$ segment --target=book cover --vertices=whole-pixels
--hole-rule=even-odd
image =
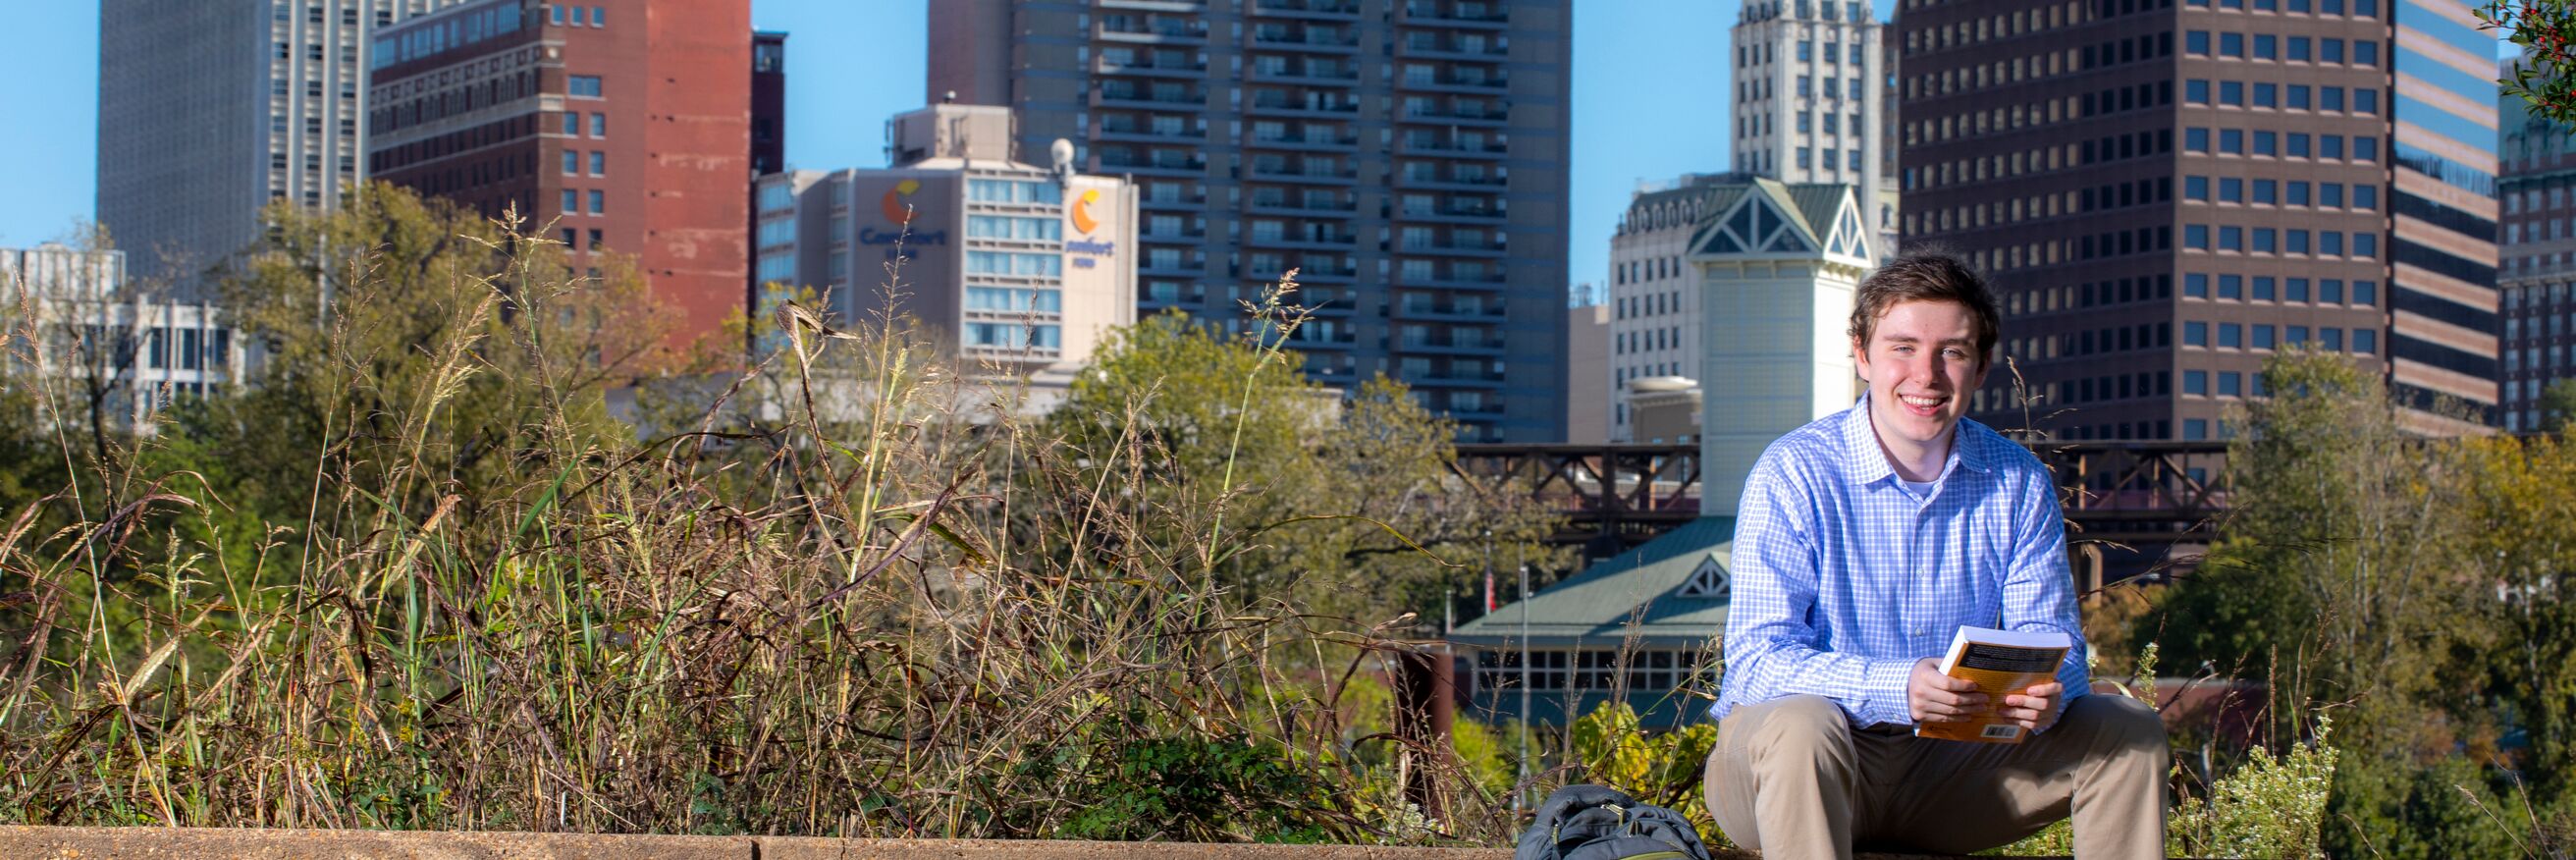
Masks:
[[[2022,632],[1962,626],[1938,669],[1947,676],[1972,681],[1989,700],[1985,712],[1965,721],[1916,725],[1916,737],[1963,741],[2017,744],[2025,741],[2027,731],[1996,713],[2006,696],[2019,694],[2035,685],[2052,682],[2073,641],[2063,632]]]

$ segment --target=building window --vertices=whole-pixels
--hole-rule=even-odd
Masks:
[[[593,189],[588,191],[589,212],[593,215],[604,214],[604,190]]]
[[[2208,395],[2208,375],[2206,371],[2198,370],[2186,370],[2183,375],[2185,394],[2204,396]]]
[[[580,203],[578,190],[572,189],[564,189],[561,193],[561,214],[568,215],[576,215],[580,213]]]
[[[579,171],[579,152],[567,149],[561,152],[561,172],[565,175],[577,175]]]
[[[589,162],[589,175],[602,177],[605,173],[605,151],[591,151],[588,156]]]
[[[568,136],[578,135],[580,131],[580,120],[581,114],[577,112],[565,112],[561,114],[561,134]]]
[[[2206,347],[2208,343],[2208,336],[2207,323],[2198,321],[2186,321],[2184,325],[2184,345],[2189,346]]]
[[[602,248],[604,244],[603,236],[604,230],[597,228],[588,229],[588,234],[589,246],[594,250]]]
[[[601,138],[605,137],[606,118],[604,113],[590,113],[590,137]]]
[[[603,90],[601,77],[593,75],[573,75],[568,78],[568,94],[574,97],[597,98],[602,97]]]

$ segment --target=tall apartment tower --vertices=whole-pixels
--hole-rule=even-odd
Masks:
[[[2576,287],[2576,232],[2570,229],[2576,211],[2576,148],[2570,127],[2533,114],[2528,103],[2519,95],[2501,94],[2499,100],[2503,169],[2500,182],[2503,234],[2499,288],[2503,316],[2500,402],[2505,430],[2532,431],[2546,426],[2541,401],[2543,393],[2555,382],[2576,378]],[[2509,66],[2501,76],[2512,77]]]
[[[258,208],[278,198],[317,208],[334,205],[346,184],[365,178],[365,55],[375,31],[457,0],[210,0],[177,4],[147,0],[102,0],[95,216],[129,254],[132,277],[170,280],[193,292],[197,274],[243,249],[259,236]]]
[[[748,310],[753,142],[750,127],[754,59],[748,0],[595,0],[578,6],[526,0],[476,0],[388,28],[377,38],[371,63],[368,168],[374,176],[494,214],[514,205],[535,227],[553,226],[576,266],[600,267],[602,251],[633,255],[654,297],[682,316],[675,347],[716,333],[734,312]]]
[[[1204,318],[1239,319],[1239,306],[1288,269],[1298,270],[1298,302],[1318,308],[1295,342],[1313,379],[1347,388],[1381,371],[1411,384],[1426,406],[1459,420],[1466,440],[1556,441],[1564,435],[1571,9],[1564,0],[930,0],[928,100],[1011,106],[1019,114],[1017,158],[1035,163],[1057,138],[1072,141],[1082,173],[1127,176],[1141,191],[1139,310],[1182,309]]]
[[[1871,3],[1860,0],[1754,0],[1744,3],[1732,33],[1735,92],[1734,143],[1735,171],[1770,177],[1791,184],[1845,184],[1857,187],[1872,229],[1891,238],[1897,233],[1895,188],[1888,179],[1887,126],[1889,109],[1882,25],[1875,19]]]
[[[2267,394],[2258,370],[2272,352],[2301,343],[2340,353],[2387,378],[2419,433],[2472,432],[2497,421],[2494,36],[2478,31],[2466,3],[2451,0],[2085,0],[2077,3],[1905,0],[1895,21],[1901,43],[1903,236],[1964,251],[1991,277],[2007,320],[2003,353],[2016,371],[1992,373],[1972,404],[1974,416],[1998,427],[2039,429],[2065,439],[2222,439],[2228,402]],[[2436,409],[2443,397],[2466,406],[2465,421]],[[2042,400],[2026,411],[2015,380]]]

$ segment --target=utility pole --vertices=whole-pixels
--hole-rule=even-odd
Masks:
[[[1519,623],[1520,660],[1522,677],[1520,715],[1520,773],[1514,792],[1516,809],[1521,805],[1530,774],[1529,741],[1532,702],[1531,679],[1531,657],[1529,647],[1529,609],[1530,605],[1529,566],[1524,562],[1519,565],[1520,616]]]

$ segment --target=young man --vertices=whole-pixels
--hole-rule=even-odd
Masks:
[[[1727,664],[1721,697],[1711,709],[1721,728],[1706,769],[1706,802],[1727,836],[1767,858],[1849,858],[1856,845],[1881,850],[1969,853],[2007,844],[2073,812],[2076,856],[2089,859],[2163,857],[2165,733],[2154,709],[2126,697],[2090,695],[2055,483],[2032,454],[1981,424],[1963,419],[1969,396],[1982,384],[1999,332],[1994,304],[1982,279],[1955,258],[1917,254],[1890,263],[1862,283],[1848,332],[1866,391],[1857,405],[1786,435],[1766,449],[1745,484],[1732,556],[1733,600],[1724,645]],[[1935,668],[1960,626],[2063,632],[2077,642],[2052,682],[1995,703]],[[2018,745],[1916,739],[1914,725],[1964,720],[1990,707],[2034,733]]]

